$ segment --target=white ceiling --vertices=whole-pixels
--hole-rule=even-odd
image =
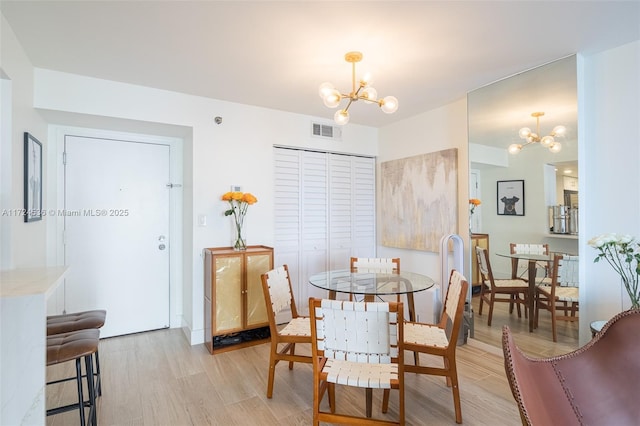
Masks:
[[[640,1],[551,1],[373,1],[157,1],[149,0],[127,1],[1,1],[0,8],[34,66],[247,104],[317,116],[332,119],[334,111],[326,108],[317,94],[318,84],[329,80],[345,93],[351,87],[350,66],[344,60],[344,53],[353,50],[362,51],[364,58],[357,68],[358,75],[372,71],[379,96],[394,95],[399,99],[400,108],[396,114],[386,115],[372,105],[357,104],[351,107],[351,123],[380,127],[461,98],[469,91],[496,80],[577,52],[589,54],[640,39]]]

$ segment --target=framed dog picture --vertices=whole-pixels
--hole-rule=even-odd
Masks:
[[[501,215],[525,216],[525,203],[524,180],[509,180],[507,181],[497,181],[497,214]]]

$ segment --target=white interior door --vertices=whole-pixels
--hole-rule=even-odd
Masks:
[[[169,206],[170,158],[168,145],[72,136],[65,136],[65,264],[70,266],[65,282],[65,308],[68,313],[92,309],[107,309],[107,321],[101,331],[101,338],[168,327],[170,323],[169,276]]]

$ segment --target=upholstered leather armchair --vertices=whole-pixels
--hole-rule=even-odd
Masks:
[[[621,313],[611,319],[591,341],[581,348],[565,355],[539,359],[530,358],[517,347],[508,326],[503,326],[503,347],[506,373],[524,425],[617,425],[637,425],[640,420],[640,405],[637,400],[640,389],[640,310],[630,310]]]

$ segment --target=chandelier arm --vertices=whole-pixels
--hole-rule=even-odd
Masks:
[[[343,110],[343,111],[347,112],[349,108],[353,102],[354,101],[350,98],[349,97],[349,101],[347,105]]]

